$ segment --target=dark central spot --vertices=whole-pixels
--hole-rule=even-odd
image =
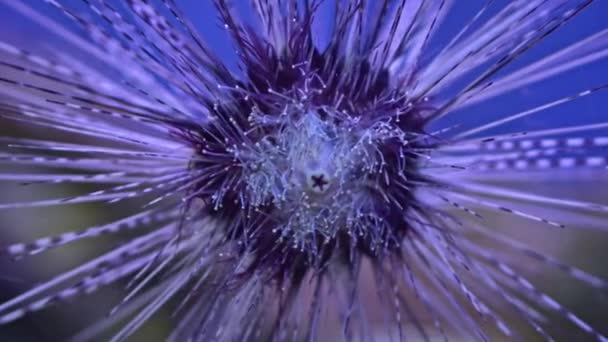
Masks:
[[[313,175],[312,174],[311,179],[313,183],[312,185],[313,189],[317,187],[320,191],[324,191],[324,186],[329,184],[330,183],[326,180],[325,179],[325,175],[321,174],[319,175]]]

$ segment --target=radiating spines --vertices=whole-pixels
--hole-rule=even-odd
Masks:
[[[4,316],[6,321],[10,321],[16,319],[24,314],[28,311],[27,303],[40,303],[29,309],[38,310],[49,304],[54,292],[48,291],[58,286],[66,288],[70,286],[69,283],[83,279],[92,272],[100,272],[110,276],[114,268],[123,266],[125,262],[132,259],[136,260],[141,253],[148,252],[148,256],[155,256],[156,252],[149,252],[167,240],[174,228],[174,225],[169,225],[155,231],[134,239],[127,244],[110,251],[105,254],[98,257],[71,270],[56,276],[25,292],[9,301],[5,302],[0,305],[0,311]],[[136,272],[137,268],[131,270],[131,272]]]
[[[51,4],[74,21],[95,39],[102,39],[100,43],[110,51],[118,50],[104,56],[93,53],[90,48],[84,49],[98,59],[100,63],[105,63],[114,70],[118,70],[128,62],[131,66],[129,74],[119,75],[125,87],[154,102],[167,106],[175,113],[189,117],[196,122],[205,121],[206,109],[192,99],[208,99],[213,93],[215,86],[218,82],[228,82],[233,79],[228,72],[200,39],[197,35],[193,35],[191,29],[184,20],[180,21],[189,38],[178,28],[165,26],[170,32],[170,36],[178,37],[185,47],[181,51],[172,46],[165,37],[147,25],[153,25],[143,20],[135,20],[138,16],[136,9],[146,8],[145,12],[152,15],[155,22],[167,22],[153,5],[138,1],[132,1],[132,7],[127,4],[123,6],[105,1],[97,3],[87,2],[92,14],[104,20],[109,26],[100,25],[93,20],[80,16],[66,5],[55,2]],[[191,73],[197,63],[207,66],[209,73]],[[187,64],[180,62],[180,56],[189,52],[190,59]],[[87,43],[74,39],[67,40],[78,46],[83,46]],[[25,13],[31,12],[22,6],[15,7]],[[118,55],[122,56],[122,60],[112,59]],[[125,11],[133,16],[125,15]]]
[[[488,61],[498,61],[488,71],[478,78],[467,87],[466,92],[476,91],[476,95],[480,93],[489,78],[538,43],[544,38],[573,18],[578,13],[593,2],[579,0],[557,3],[549,3],[542,1],[516,1],[504,7],[500,12],[489,19],[473,33],[461,39],[458,44],[451,45],[441,53],[421,73],[421,83],[416,92],[424,95],[441,91],[440,85],[444,86],[470,72],[477,66]],[[463,102],[467,102],[473,97],[467,97]],[[480,18],[474,15],[473,20]],[[464,92],[456,97],[464,96]]]
[[[527,279],[521,275],[508,265],[500,261],[496,258],[486,251],[479,250],[475,250],[474,253],[485,261],[493,265],[498,270],[516,282],[516,286],[523,291],[525,295],[538,304],[545,307],[566,318],[573,324],[599,341],[608,341],[608,338],[601,333],[590,326],[583,320],[575,314],[564,307],[552,297],[537,288]]]
[[[144,228],[158,224],[169,219],[177,217],[177,213],[173,212],[148,210],[123,219],[103,225],[88,228],[84,230],[67,232],[51,237],[45,237],[26,243],[15,243],[3,248],[2,253],[12,258],[16,259],[31,255],[42,253],[52,249],[84,239],[94,238],[107,234],[113,234],[120,233],[127,230],[132,230],[138,228]]]
[[[600,86],[468,129],[449,128],[427,133],[428,123],[479,101],[506,93],[516,84],[524,86],[602,57],[605,36],[601,34],[518,71],[518,81],[496,74],[584,9],[592,1],[518,1],[489,12],[490,0],[434,59],[429,46],[453,1],[252,1],[253,21],[226,0],[214,0],[221,24],[234,41],[241,72],[228,71],[171,0],[114,2],[99,0],[83,2],[87,13],[75,12],[67,2],[47,1],[104,50],[77,37],[18,2],[9,4],[96,58],[96,62],[65,63],[75,56],[63,53],[64,69],[50,57],[41,59],[9,45],[0,45],[0,53],[12,56],[3,66],[20,77],[4,77],[0,84],[12,96],[1,104],[3,119],[76,134],[87,140],[80,143],[10,138],[0,162],[30,167],[45,167],[44,174],[5,172],[0,179],[52,186],[67,183],[93,184],[101,187],[78,196],[0,204],[1,209],[97,202],[109,205],[131,199],[145,203],[115,222],[5,247],[9,255],[23,257],[108,232],[130,231],[139,235],[101,257],[65,273],[0,306],[0,320],[4,322],[132,274],[126,295],[105,320],[78,336],[88,336],[132,315],[113,339],[126,339],[174,298],[180,299],[177,328],[171,339],[320,339],[327,317],[338,316],[345,337],[372,338],[372,315],[366,311],[363,277],[375,283],[372,300],[381,304],[385,335],[399,339],[409,337],[409,323],[423,339],[456,334],[487,341],[494,332],[508,338],[519,338],[519,326],[511,323],[509,313],[516,313],[543,337],[552,340],[544,315],[536,308],[543,305],[570,321],[577,328],[603,341],[602,334],[527,281],[511,261],[470,234],[482,234],[516,255],[523,255],[603,292],[605,281],[527,246],[494,237],[488,211],[511,223],[522,219],[562,228],[562,221],[534,206],[562,209],[571,218],[604,217],[605,204],[548,196],[481,182],[482,175],[493,174],[505,182],[516,173],[526,179],[533,169],[570,171],[604,171],[606,137],[577,135],[606,124],[476,138],[493,128],[599,92]],[[478,70],[482,74],[452,96],[443,92]],[[327,2],[336,12],[326,20],[330,30],[314,29]],[[99,71],[109,87],[98,85],[90,76]],[[408,289],[419,300],[411,307]],[[361,275],[362,262],[369,266],[368,275]],[[560,63],[576,56],[569,66]]]

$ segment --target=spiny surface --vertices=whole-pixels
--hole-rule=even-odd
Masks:
[[[608,85],[594,85],[517,112],[503,114],[498,99],[608,57],[608,27],[525,65],[517,64],[526,53],[597,3],[587,0],[486,2],[463,20],[462,28],[438,46],[433,42],[456,4],[447,0],[324,0],[256,0],[246,3],[217,0],[207,4],[232,42],[238,64],[230,67],[173,0],[111,0],[47,1],[52,16],[25,2],[5,2],[2,7],[41,27],[57,47],[52,53],[0,41],[0,124],[21,124],[26,134],[3,134],[0,162],[10,167],[0,173],[0,181],[23,184],[40,197],[22,202],[10,199],[0,204],[0,210],[16,213],[34,208],[95,203],[101,212],[122,208],[121,218],[85,229],[3,246],[3,254],[16,260],[103,235],[115,235],[119,245],[0,304],[0,323],[9,323],[54,304],[76,298],[128,279],[126,294],[105,318],[87,327],[73,338],[87,341],[114,327],[113,340],[126,340],[165,306],[174,307],[176,324],[167,340],[317,340],[341,335],[344,340],[461,338],[483,340],[535,336],[550,340],[564,332],[553,331],[562,320],[568,321],[573,336],[607,341],[604,326],[569,309],[528,276],[530,261],[560,273],[603,296],[608,289],[608,281],[550,256],[531,240],[522,243],[510,233],[523,226],[565,235],[566,229],[593,229],[606,234],[607,204],[541,193],[534,180],[606,183],[608,122],[599,121],[577,126],[556,127],[550,122],[535,131],[496,131],[518,120],[533,117],[582,98],[597,97]],[[73,183],[91,185],[90,191],[68,197],[44,198],[46,186],[67,186]],[[473,118],[473,105],[492,103],[498,114]]]

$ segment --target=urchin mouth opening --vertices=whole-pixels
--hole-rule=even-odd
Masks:
[[[319,194],[324,193],[331,187],[331,178],[328,173],[323,170],[314,170],[316,171],[308,172],[306,176],[308,188],[309,190]]]

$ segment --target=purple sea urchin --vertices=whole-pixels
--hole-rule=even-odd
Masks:
[[[69,22],[62,25],[46,17],[24,2],[6,2],[6,6],[45,28],[92,59],[84,64],[68,53],[50,59],[0,41],[0,123],[17,122],[54,131],[55,137],[2,137],[10,150],[0,154],[0,162],[39,168],[38,174],[10,171],[0,174],[3,180],[33,184],[91,183],[100,187],[77,196],[0,204],[3,210],[94,202],[108,205],[132,201],[131,212],[116,221],[78,231],[5,246],[4,255],[20,258],[107,233],[137,232],[110,251],[0,304],[0,323],[10,323],[29,313],[125,279],[131,279],[127,293],[106,318],[74,337],[87,341],[111,326],[123,322],[113,340],[125,340],[172,300],[177,299],[177,323],[168,340],[316,340],[322,317],[334,317],[344,340],[374,339],[363,295],[363,277],[371,277],[377,292],[374,298],[383,305],[384,335],[403,340],[412,326],[423,339],[431,340],[430,332],[489,341],[493,333],[516,339],[532,332],[551,341],[546,316],[557,315],[588,336],[606,342],[604,327],[595,328],[526,278],[513,256],[524,256],[560,271],[599,291],[608,290],[607,281],[538,251],[495,229],[499,221],[484,214],[503,216],[514,226],[521,219],[559,228],[565,225],[534,206],[563,209],[576,224],[596,218],[605,223],[608,207],[602,203],[557,198],[486,180],[511,181],[533,176],[539,170],[566,170],[569,177],[606,180],[608,138],[593,133],[608,129],[608,122],[489,135],[492,129],[593,94],[607,87],[602,85],[467,128],[442,121],[467,107],[601,59],[608,54],[608,29],[529,64],[505,73],[522,55],[594,3],[583,0],[488,2],[437,52],[428,47],[450,8],[452,1],[346,1],[336,0],[250,1],[256,22],[243,21],[228,0],[212,1],[220,22],[235,44],[238,67],[228,67],[171,0],[145,1],[82,0],[80,12],[74,2],[48,0]]]

